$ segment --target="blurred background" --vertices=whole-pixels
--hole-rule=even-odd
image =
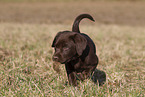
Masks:
[[[43,23],[52,24],[57,23],[61,24],[61,23],[65,24],[72,23],[75,17],[80,14],[83,13],[88,13],[92,15],[95,19],[97,24],[114,24],[121,25],[140,26],[144,26],[145,24],[145,0],[0,0],[0,22],[9,22],[28,23]]]

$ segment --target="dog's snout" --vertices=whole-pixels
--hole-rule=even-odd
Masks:
[[[53,60],[56,61],[58,61],[58,56],[53,56]]]

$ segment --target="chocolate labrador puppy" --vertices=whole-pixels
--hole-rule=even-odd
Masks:
[[[88,35],[81,33],[80,32],[79,28],[79,24],[82,19],[87,18],[93,21],[94,21],[93,17],[91,15],[87,14],[80,14],[75,20],[72,29],[72,31],[66,31],[58,32],[53,41],[52,46],[55,50],[55,52],[53,56],[53,60],[57,62],[60,62],[61,64],[65,64],[65,66],[69,82],[70,85],[77,86],[77,79],[82,80],[82,81],[87,78],[92,74],[96,67],[98,63],[98,58],[96,54],[96,48],[94,43]]]

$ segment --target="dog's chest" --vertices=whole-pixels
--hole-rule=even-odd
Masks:
[[[74,69],[74,71],[79,72],[83,72],[81,71],[85,70],[85,66],[86,68],[85,63],[81,62],[79,62],[73,65]]]

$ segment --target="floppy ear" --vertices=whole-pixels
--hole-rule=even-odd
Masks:
[[[52,47],[55,47],[56,42],[61,33],[62,32],[58,32],[54,39],[52,43]]]
[[[79,56],[82,55],[82,54],[85,49],[87,45],[87,41],[85,37],[78,33],[77,33],[72,37],[74,42],[76,46],[76,50]]]

